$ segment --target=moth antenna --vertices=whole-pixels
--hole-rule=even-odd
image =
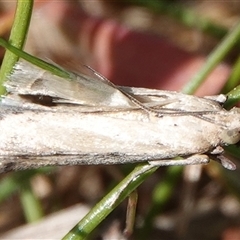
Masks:
[[[176,116],[187,115],[191,115],[200,119],[210,122],[214,124],[214,121],[206,117],[200,115],[203,114],[211,114],[215,112],[213,111],[202,111],[198,112],[190,111],[192,112],[187,111],[183,111],[176,109],[170,109],[164,108],[166,109],[157,110],[153,108],[145,106],[144,104],[128,93],[118,87],[104,76],[100,73],[98,72],[88,65],[83,65],[87,68],[93,72],[96,76],[109,85],[117,89],[123,94],[127,97],[137,106],[141,109],[145,111],[150,114],[154,114],[157,117],[161,117],[164,115],[171,115]],[[164,112],[168,110],[173,112]]]

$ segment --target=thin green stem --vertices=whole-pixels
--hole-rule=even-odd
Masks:
[[[72,74],[58,66],[44,61],[44,60],[37,58],[20,49],[17,48],[10,44],[6,41],[4,39],[0,38],[0,45],[7,49],[14,54],[19,58],[19,57],[33,64],[34,65],[38,66],[38,67],[50,72],[55,75],[60,76],[58,77],[69,78],[69,80],[72,76]]]
[[[148,164],[143,164],[145,165],[140,165],[136,167],[133,171],[112,190],[98,203],[94,206],[86,216],[62,239],[67,240],[81,240],[86,238],[94,228],[106,218],[108,214],[114,210],[129,194],[133,191],[150,175],[157,170],[157,167],[154,167]]]
[[[32,12],[33,4],[33,0],[18,0],[15,15],[14,21],[9,39],[9,42],[14,46],[20,49],[22,49],[25,43],[29,26]],[[18,56],[9,51],[6,51],[2,64],[0,72],[0,95],[4,94],[5,93],[5,89],[3,86],[3,82],[4,82],[7,75],[11,73],[13,67],[18,60]]]
[[[31,223],[36,221],[42,218],[44,214],[43,215],[43,210],[41,204],[39,200],[34,194],[31,188],[29,181],[25,183],[21,189],[20,198],[24,212],[25,217],[27,221],[27,222]]]
[[[53,171],[54,169],[54,167],[47,167],[43,168],[23,171],[15,172],[6,176],[2,179],[0,181],[0,190],[1,188],[0,195],[0,203],[5,200],[10,196],[20,189],[21,189],[22,186],[31,179],[34,175],[39,174],[47,174]]]
[[[227,102],[224,105],[224,107],[228,109],[235,105],[236,103],[240,101],[240,86],[238,86],[236,87],[227,94],[228,98]]]
[[[206,61],[206,62],[199,72],[194,76],[192,80],[187,83],[183,89],[182,92],[187,93],[194,93],[197,89],[204,81],[206,78],[210,73],[220,62],[228,53],[239,40],[240,36],[240,21],[229,33],[223,40],[215,49],[209,56]]]
[[[222,90],[223,93],[226,93],[230,91],[238,85],[239,85],[240,81],[240,56],[239,56],[236,61],[232,69],[232,70],[230,77],[228,79],[228,80]]]

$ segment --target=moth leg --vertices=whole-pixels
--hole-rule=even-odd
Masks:
[[[224,150],[221,146],[218,146],[214,148],[211,152],[211,154],[216,155],[221,154],[225,151]]]
[[[231,160],[223,155],[217,155],[219,156],[214,156],[213,159],[214,160],[218,162],[225,168],[229,170],[236,170],[237,167],[236,166]]]
[[[230,159],[223,155],[224,151],[224,150],[221,146],[217,146],[216,148],[212,150],[210,157],[211,159],[216,161],[220,163],[223,167],[229,170],[235,170],[236,168],[236,166]]]
[[[196,154],[189,157],[181,159],[168,159],[160,160],[148,161],[150,165],[157,166],[169,166],[178,165],[176,166],[185,165],[189,165],[202,164],[206,164],[210,162],[210,160],[208,156],[203,154],[204,155],[198,154]]]
[[[128,200],[127,210],[126,219],[126,225],[124,231],[124,235],[126,238],[127,239],[131,236],[134,228],[135,220],[136,210],[138,198],[138,194],[136,190],[129,195]]]

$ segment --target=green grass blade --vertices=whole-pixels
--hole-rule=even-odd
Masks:
[[[17,48],[10,44],[6,41],[4,39],[0,38],[0,45],[12,52],[15,55],[45,70],[50,72],[55,75],[65,78],[69,78],[69,80],[72,76],[72,74],[65,70],[61,68],[56,65],[54,65],[43,60],[35,57]]]
[[[18,0],[17,5],[14,21],[11,31],[9,42],[14,46],[20,49],[22,49],[25,43],[29,26],[32,12],[33,4],[33,0]],[[18,60],[18,56],[9,51],[6,51],[2,64],[0,72],[0,95],[4,94],[5,93],[5,89],[3,86],[3,82],[4,82],[7,75],[11,72],[13,67]]]
[[[145,165],[140,165],[136,167],[133,171],[112,190],[97,204],[93,207],[87,215],[62,239],[65,240],[81,240],[86,238],[98,224],[100,224],[109,214],[111,212],[133,191],[150,175],[157,170],[157,167],[154,167],[148,164],[143,164]]]
[[[199,72],[193,77],[193,79],[188,82],[183,89],[182,92],[187,93],[194,93],[197,89],[204,81],[206,78],[210,73],[222,60],[239,40],[240,38],[240,21],[229,33],[223,40],[215,49],[209,56],[206,61],[206,62]]]
[[[231,74],[228,80],[222,90],[223,93],[226,93],[230,91],[235,88],[235,87],[239,85],[240,81],[240,58],[239,56],[235,63],[232,70]]]
[[[39,200],[34,194],[31,187],[30,182],[28,181],[21,187],[20,198],[24,212],[25,218],[28,223],[31,223],[36,221],[40,219],[44,216],[43,209]]]

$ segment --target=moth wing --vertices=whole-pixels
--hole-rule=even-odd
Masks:
[[[38,67],[25,61],[20,60],[15,66],[14,70],[6,82],[5,86],[10,94],[37,96],[48,96],[52,98],[54,103],[68,103],[92,106],[103,106],[126,107],[134,106],[134,105],[129,98],[116,88],[99,79],[92,78],[82,74],[76,74],[72,73],[72,79],[68,79],[57,76],[45,71]]]
[[[224,96],[223,94],[216,96],[213,98],[206,98],[189,95],[174,91],[161,90],[153,89],[140,88],[126,87],[118,87],[122,90],[132,95],[146,105],[150,104],[149,105],[153,107],[165,108],[172,109],[176,109],[179,111],[218,111],[223,109],[220,103],[224,102]]]

